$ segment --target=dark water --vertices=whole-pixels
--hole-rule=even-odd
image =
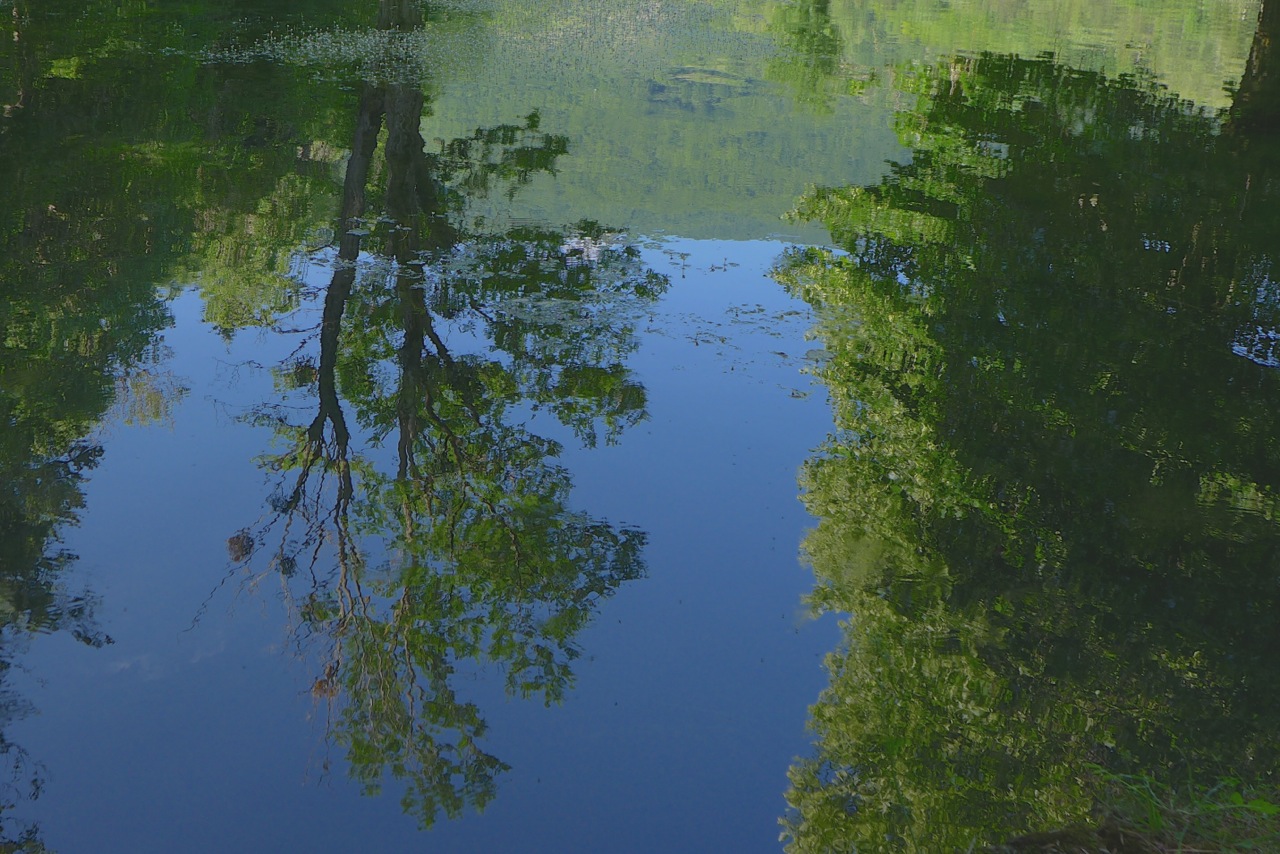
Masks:
[[[1136,9],[1121,5],[798,2],[227,4],[6,4],[0,119],[0,393],[3,830],[12,851],[558,851],[955,850],[1088,820],[1104,775],[1268,781],[1277,765],[1280,431],[1277,150],[1271,9],[1232,0]]]

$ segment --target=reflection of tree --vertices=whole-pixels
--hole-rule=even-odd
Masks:
[[[141,225],[145,192],[116,197],[121,168],[97,181],[83,182],[73,164],[79,152],[47,144],[50,136],[75,137],[83,130],[74,114],[78,95],[95,96],[86,85],[57,99],[41,89],[37,74],[50,34],[29,19],[26,4],[15,5],[12,41],[18,52],[15,102],[6,106],[0,132],[10,176],[0,187],[0,458],[0,681],[33,636],[63,630],[92,647],[111,642],[94,621],[92,596],[69,589],[66,576],[76,556],[60,543],[63,530],[76,524],[84,503],[82,483],[104,452],[91,435],[112,406],[118,390],[155,351],[155,336],[168,317],[148,272],[154,270],[153,229]],[[36,797],[43,786],[38,761],[0,732],[0,754],[5,768],[0,793],[0,850],[42,851],[38,828],[14,819],[11,813],[20,801]],[[24,698],[0,688],[0,730],[28,709]]]
[[[0,188],[0,515],[0,679],[6,674],[30,637],[61,630],[95,647],[110,641],[93,620],[93,597],[68,589],[67,575],[76,556],[61,544],[61,533],[77,522],[84,505],[83,482],[104,453],[95,436],[103,420],[160,421],[185,389],[164,372],[157,334],[170,322],[162,289],[185,268],[203,235],[249,211],[296,165],[291,134],[303,135],[315,120],[307,114],[323,89],[277,78],[278,86],[266,85],[260,68],[249,86],[244,68],[215,73],[199,67],[190,47],[245,22],[222,4],[184,4],[181,21],[148,5],[54,1],[11,4],[0,18],[0,40],[14,51],[0,67],[0,145],[7,171]],[[39,762],[0,735],[0,750],[11,785],[0,794],[2,850],[40,851],[37,829],[11,820],[9,807],[40,792]],[[22,698],[0,691],[0,727],[25,711]],[[144,57],[153,73],[137,74]]]
[[[834,89],[833,83],[842,74],[842,38],[831,19],[830,0],[800,0],[800,2],[780,4],[774,11],[770,27],[780,49],[779,55],[771,60],[768,71],[771,78],[791,85],[801,101],[829,110],[829,99]]]
[[[843,648],[829,660],[833,682],[813,710],[819,755],[793,768],[788,828],[793,850],[962,850],[976,838],[1087,819],[1087,763],[1181,780],[1188,774],[1274,774],[1280,677],[1274,658],[1280,537],[1274,521],[1280,450],[1272,420],[1280,395],[1271,345],[1278,327],[1274,144],[1233,122],[1225,135],[1216,121],[1130,81],[1115,82],[1043,61],[988,56],[946,64],[917,76],[918,108],[899,116],[900,135],[913,146],[912,161],[874,188],[815,191],[802,203],[801,214],[822,219],[848,255],[797,251],[778,270],[782,282],[823,310],[828,382],[842,432],[805,470],[806,501],[822,521],[805,544],[820,581],[818,605],[851,613]]]
[[[489,661],[503,669],[509,692],[558,702],[571,683],[576,636],[620,582],[640,576],[642,536],[569,508],[569,473],[554,461],[560,446],[521,424],[533,411],[547,410],[586,442],[611,439],[644,416],[645,393],[621,361],[633,346],[629,310],[660,294],[666,280],[641,268],[636,254],[590,224],[563,233],[520,226],[495,235],[466,222],[466,201],[493,188],[512,188],[553,167],[566,141],[539,129],[536,113],[522,123],[483,129],[429,152],[419,131],[426,104],[420,88],[397,82],[364,85],[345,177],[334,271],[324,294],[316,358],[299,354],[280,377],[316,398],[309,421],[291,425],[276,406],[258,413],[287,441],[287,450],[266,462],[282,476],[271,516],[261,530],[245,530],[228,541],[233,559],[244,560],[268,539],[280,543],[269,571],[279,571],[298,610],[299,638],[324,639],[328,649],[313,693],[329,705],[332,737],[345,748],[352,775],[371,791],[389,776],[405,786],[404,805],[424,824],[489,801],[503,763],[480,746],[486,725],[478,707],[456,691],[458,673]],[[383,26],[416,26],[417,16],[383,3]],[[385,472],[364,445],[395,447],[394,466]]]
[[[39,850],[38,829],[6,816],[20,801],[37,797],[42,787],[39,763],[4,735],[3,728],[28,710],[24,699],[4,688],[2,681],[33,635],[66,630],[83,643],[98,647],[111,641],[94,623],[92,598],[68,590],[63,576],[76,556],[59,545],[61,529],[76,522],[83,500],[81,485],[85,472],[95,465],[103,449],[79,437],[52,435],[58,427],[102,412],[86,413],[59,403],[48,387],[5,389],[0,395],[0,416],[6,426],[0,435],[0,547],[0,764],[0,851],[10,844],[21,846],[13,850]],[[0,378],[6,380],[27,370],[46,370],[50,364],[32,360],[20,347],[0,347]],[[11,329],[13,300],[0,300],[0,324]]]
[[[1231,125],[1250,133],[1274,132],[1280,119],[1280,69],[1276,68],[1278,62],[1276,39],[1280,37],[1280,4],[1272,0],[1263,0],[1249,58],[1231,109]]]

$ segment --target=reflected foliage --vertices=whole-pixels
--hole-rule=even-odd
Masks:
[[[559,463],[560,441],[531,430],[530,421],[549,416],[584,444],[609,443],[645,416],[646,393],[625,365],[638,316],[667,286],[616,236],[589,222],[564,231],[522,226],[495,231],[469,212],[470,202],[493,192],[512,193],[536,174],[553,172],[567,141],[542,130],[537,115],[429,146],[421,135],[427,102],[420,85],[372,80],[362,84],[341,190],[341,211],[332,244],[309,255],[332,268],[327,286],[311,294],[300,282],[298,311],[263,315],[274,328],[310,329],[290,360],[275,370],[282,399],[257,409],[251,419],[275,431],[282,449],[262,461],[278,478],[271,514],[227,543],[232,561],[247,563],[256,581],[278,576],[294,610],[299,651],[320,657],[313,693],[328,711],[331,739],[345,751],[349,772],[370,793],[395,780],[405,808],[424,825],[488,803],[505,764],[482,747],[486,726],[480,707],[457,687],[465,676],[494,665],[504,674],[507,693],[558,703],[571,685],[577,635],[620,583],[642,576],[643,535],[572,508],[570,473]],[[380,25],[404,29],[421,25],[417,7],[382,4]]]
[[[0,151],[8,170],[0,189],[0,502],[0,680],[7,676],[33,636],[65,630],[84,644],[99,647],[112,642],[94,620],[94,596],[74,588],[66,578],[77,556],[61,543],[65,530],[77,523],[84,506],[83,482],[103,456],[97,425],[143,383],[161,360],[156,336],[168,317],[153,277],[168,256],[163,250],[164,218],[150,216],[155,198],[144,180],[118,196],[120,186],[134,176],[134,162],[91,151],[82,139],[96,118],[85,102],[109,111],[111,81],[90,84],[78,78],[84,62],[54,50],[72,50],[48,17],[20,2],[2,16],[0,41],[6,44],[4,71],[0,73]],[[40,762],[0,732],[0,850],[41,851],[40,828],[22,819],[21,802],[38,797],[44,785]],[[30,710],[27,700],[7,687],[0,687],[0,730]],[[82,157],[103,168],[95,181],[84,182]],[[153,399],[150,412],[164,407]]]
[[[314,89],[283,79],[281,88],[299,97],[280,99],[254,88],[262,70],[215,76],[184,54],[192,45],[213,42],[254,26],[234,4],[186,4],[181,22],[150,4],[15,1],[0,14],[0,157],[8,168],[0,191],[0,471],[0,677],[8,673],[32,636],[64,630],[91,647],[111,642],[94,620],[94,596],[72,588],[66,577],[76,558],[61,539],[85,509],[84,482],[103,456],[103,425],[163,423],[187,391],[165,368],[167,353],[158,336],[171,320],[165,303],[171,281],[185,275],[222,224],[255,209],[296,159],[291,144],[280,156],[264,142],[290,141],[324,120],[314,107]],[[0,799],[4,817],[0,850],[43,851],[39,828],[21,821],[20,801],[36,797],[43,788],[38,760],[0,735],[7,784]],[[0,690],[0,727],[28,711],[22,697]]]
[[[778,53],[769,63],[766,70],[770,79],[787,84],[794,92],[798,101],[822,113],[831,113],[839,96],[862,94],[875,80],[875,74],[856,69],[846,56],[845,38],[840,27],[832,18],[831,0],[796,0],[778,4],[772,9],[769,29],[778,45]]]
[[[815,190],[802,201],[799,215],[823,221],[844,253],[796,250],[778,268],[779,281],[818,308],[829,359],[822,368],[840,430],[801,475],[807,505],[821,520],[804,545],[819,580],[816,607],[849,613],[843,646],[827,660],[832,683],[812,710],[818,753],[793,767],[785,834],[793,851],[960,850],[1021,832],[1088,822],[1094,787],[1088,768],[1144,773],[1169,782],[1226,775],[1265,778],[1277,771],[1280,534],[1274,506],[1280,484],[1279,379],[1274,343],[1280,324],[1276,235],[1280,233],[1275,143],[1230,113],[1207,115],[1137,79],[1114,80],[1040,60],[988,55],[916,70],[906,84],[917,103],[897,116],[897,130],[913,156],[876,187]]]
[[[1025,2],[1006,3],[934,0],[756,0],[783,50],[773,70],[792,69],[777,79],[810,82],[810,94],[816,84],[835,94],[842,83],[856,85],[869,68],[883,69],[891,79],[905,66],[955,54],[1010,53],[1032,58],[1048,51],[1072,67],[1114,74],[1150,74],[1179,96],[1216,109],[1229,102],[1222,82],[1238,80],[1250,50],[1250,39],[1261,3],[1256,0],[1169,0],[1158,5],[1122,0],[1061,0],[1055,3]]]

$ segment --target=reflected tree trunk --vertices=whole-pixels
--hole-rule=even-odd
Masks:
[[[307,429],[305,458],[290,503],[296,503],[303,494],[310,471],[315,462],[325,459],[338,467],[340,482],[334,520],[339,520],[352,496],[353,488],[349,464],[349,433],[338,392],[336,374],[342,318],[354,284],[362,237],[357,229],[366,207],[366,186],[385,111],[385,99],[382,89],[366,85],[362,91],[352,148],[344,179],[342,205],[338,220],[339,244],[337,262],[326,293],[320,331],[320,352],[317,376],[319,401],[317,414]],[[326,423],[331,426],[333,433],[332,447],[326,447],[325,432]]]
[[[1280,128],[1280,74],[1275,67],[1277,54],[1276,38],[1280,36],[1280,0],[1264,0],[1261,8],[1250,55],[1230,111],[1228,126],[1231,132],[1248,135],[1274,131]]]
[[[416,85],[366,83],[362,89],[351,153],[347,163],[338,228],[337,262],[326,293],[320,331],[317,414],[306,430],[306,451],[291,501],[301,499],[312,466],[322,459],[335,466],[340,477],[334,520],[339,525],[353,491],[349,459],[350,436],[337,386],[337,368],[343,316],[355,282],[363,238],[362,219],[367,208],[367,190],[381,131],[385,123],[386,213],[394,222],[387,249],[400,265],[396,290],[406,336],[400,354],[403,386],[400,397],[400,477],[413,476],[412,439],[420,433],[422,412],[429,417],[434,410],[427,366],[422,363],[427,338],[437,347],[437,357],[446,365],[449,357],[432,329],[419,274],[410,266],[422,251],[445,250],[458,239],[443,207],[444,189],[420,132],[426,97]],[[387,30],[409,29],[423,22],[418,5],[410,0],[380,0],[377,26]],[[333,431],[331,440],[325,439],[326,425]]]
[[[449,223],[443,206],[444,188],[437,175],[433,159],[426,151],[420,128],[426,100],[419,88],[392,84],[386,91],[387,142],[385,152],[387,167],[386,209],[398,227],[390,242],[389,252],[401,264],[413,261],[421,251],[440,251],[452,246],[457,238],[456,230]]]

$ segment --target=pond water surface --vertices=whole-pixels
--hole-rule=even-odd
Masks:
[[[3,851],[952,851],[1089,820],[1108,776],[1267,782],[1276,774],[1280,717],[1280,353],[1280,158],[1272,35],[1280,13],[1253,0],[1179,0],[1167,4],[817,0],[504,0],[184,3],[9,0],[0,11],[0,218],[0,646]]]

